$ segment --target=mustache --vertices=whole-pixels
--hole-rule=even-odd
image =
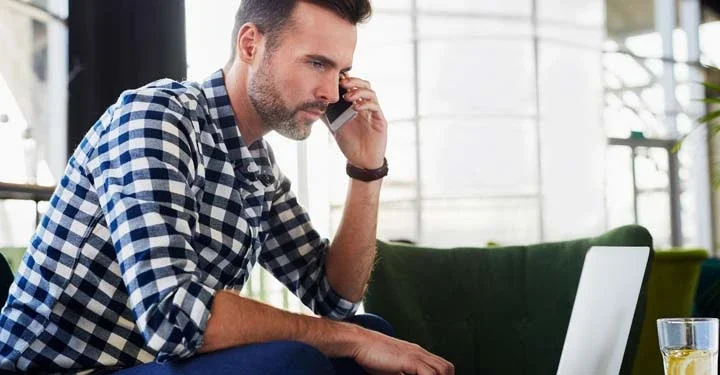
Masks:
[[[324,113],[327,109],[329,104],[324,102],[309,102],[301,105],[297,108],[297,111],[305,110],[309,110],[313,109],[321,111]]]

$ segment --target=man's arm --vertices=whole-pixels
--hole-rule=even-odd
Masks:
[[[230,291],[218,291],[212,304],[211,315],[206,327],[203,344],[198,352],[209,352],[247,344],[284,340],[298,341],[313,346],[329,357],[351,357],[367,370],[384,373],[429,374],[454,374],[454,368],[449,362],[426,351],[417,345],[383,335],[352,324],[286,312],[258,302],[244,298]]]
[[[346,299],[358,303],[363,297],[374,261],[376,250],[376,236],[377,220],[381,180],[368,182],[351,179],[349,186],[343,215],[338,229],[326,258],[327,276],[330,283],[337,292]]]
[[[364,295],[375,258],[377,219],[381,180],[367,182],[351,179],[341,222],[326,259],[327,277],[333,288],[344,298],[354,302],[360,301]],[[367,169],[376,169],[383,165],[387,140],[387,124],[375,93],[368,82],[357,78],[343,77],[340,84],[348,91],[342,99],[353,103],[353,108],[358,114],[353,120],[339,129],[335,136],[338,146],[351,164],[357,167]]]

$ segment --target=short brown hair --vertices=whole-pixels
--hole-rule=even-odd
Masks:
[[[372,15],[372,9],[370,0],[242,0],[236,14],[234,26],[232,31],[231,54],[228,63],[230,65],[235,57],[237,39],[240,27],[246,23],[253,23],[258,27],[259,31],[268,37],[267,46],[268,51],[272,51],[290,22],[291,15],[298,2],[303,1],[329,10],[354,25],[364,22]]]

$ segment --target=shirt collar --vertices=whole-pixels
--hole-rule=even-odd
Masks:
[[[267,142],[262,137],[248,147],[245,143],[240,132],[230,103],[230,99],[227,90],[223,71],[220,69],[208,77],[203,83],[203,91],[208,101],[208,107],[211,117],[220,129],[222,138],[228,152],[228,157],[238,170],[244,174],[259,174],[264,182],[273,176],[270,155]]]

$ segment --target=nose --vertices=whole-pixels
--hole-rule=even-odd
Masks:
[[[326,102],[330,104],[338,102],[340,98],[339,91],[339,78],[335,75],[327,75],[330,77],[324,78],[316,90],[316,99]]]

